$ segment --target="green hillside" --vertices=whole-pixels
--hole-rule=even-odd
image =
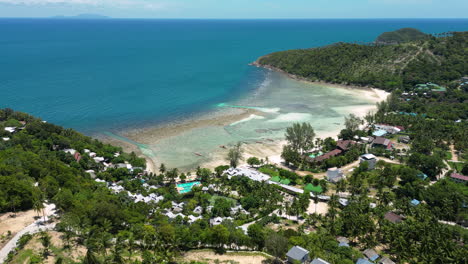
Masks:
[[[255,64],[278,69],[291,74],[313,81],[323,81],[332,83],[349,84],[360,86],[372,86],[391,91],[397,88],[408,88],[420,83],[432,82],[445,85],[468,74],[468,32],[456,32],[445,37],[431,37],[426,40],[421,40],[393,45],[366,45],[347,43],[340,43],[318,48],[282,51],[270,54],[259,58]]]
[[[398,30],[389,32],[385,32],[378,36],[376,40],[377,43],[392,44],[396,43],[400,43],[412,41],[423,40],[427,39],[430,37],[429,35],[424,33],[417,29],[411,28],[403,28]]]

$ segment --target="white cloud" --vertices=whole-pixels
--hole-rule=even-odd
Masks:
[[[29,6],[40,5],[72,5],[89,6],[93,6],[97,7],[100,6],[120,8],[141,8],[146,9],[157,10],[165,8],[166,4],[160,2],[149,0],[0,0],[0,3],[14,5],[25,5]]]

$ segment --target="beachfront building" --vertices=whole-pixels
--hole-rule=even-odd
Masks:
[[[380,136],[376,137],[372,143],[372,147],[375,148],[383,148],[389,150],[391,150],[393,145],[392,141],[389,140],[389,139],[382,137],[378,137]]]
[[[328,181],[335,183],[343,179],[344,179],[344,175],[342,171],[338,168],[334,167],[335,168],[329,168],[327,171],[327,177]]]
[[[371,170],[375,168],[377,161],[377,157],[375,155],[371,154],[363,154],[365,155],[361,155],[359,161],[360,159],[360,163],[362,163],[367,162],[368,166],[368,169]]]
[[[250,168],[246,167],[240,167],[236,168],[230,168],[222,173],[227,174],[228,178],[229,179],[230,179],[235,176],[243,176],[247,177],[252,180],[261,182],[264,181],[268,181],[271,177],[267,175]]]
[[[339,245],[337,246],[342,247],[349,247],[349,239],[348,239],[345,237],[338,237],[337,240],[339,243]]]
[[[297,263],[308,264],[310,259],[309,258],[309,251],[299,246],[294,246],[288,251],[286,255],[288,260],[288,263]]]
[[[468,176],[463,175],[458,173],[452,173],[450,176],[450,178],[454,181],[458,183],[467,183],[468,181]]]
[[[373,126],[378,130],[382,130],[386,132],[385,134],[395,134],[399,133],[404,130],[404,127],[400,126],[395,126],[384,124],[377,124]]]
[[[356,144],[356,142],[352,140],[338,140],[337,143],[337,148],[343,151],[344,152],[348,151],[352,146]]]

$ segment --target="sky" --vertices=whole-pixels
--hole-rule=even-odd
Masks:
[[[357,18],[468,18],[468,0],[0,0],[0,17],[47,17],[59,15],[72,16],[80,14],[98,14],[118,18],[223,18],[227,19],[240,18]]]

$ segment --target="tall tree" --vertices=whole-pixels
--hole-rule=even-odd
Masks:
[[[291,127],[287,127],[285,136],[288,143],[292,148],[295,151],[302,154],[307,150],[314,146],[314,140],[315,134],[314,130],[310,124],[305,122],[301,124],[299,123],[294,123]]]
[[[278,258],[280,258],[285,254],[288,247],[288,241],[285,237],[274,232],[271,232],[267,237],[266,241],[265,242],[266,249],[274,256],[275,256],[275,263],[278,262]]]
[[[349,116],[347,117],[345,117],[345,125],[346,129],[351,130],[349,131],[355,132],[363,122],[363,120],[357,116],[353,114],[349,114]]]
[[[241,146],[241,142],[238,142],[234,147],[230,149],[227,156],[227,160],[230,162],[230,166],[236,168],[241,160],[243,159],[243,151]]]

